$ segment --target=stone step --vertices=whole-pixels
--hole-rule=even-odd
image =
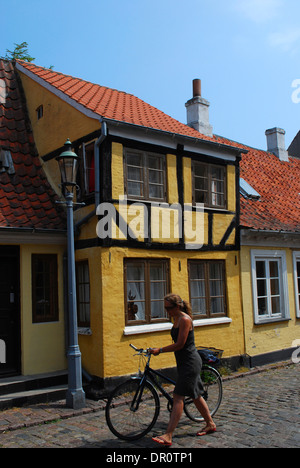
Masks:
[[[67,385],[60,385],[41,389],[29,390],[21,392],[11,393],[0,396],[0,410],[27,405],[40,403],[44,403],[57,400],[64,399],[66,395],[67,389]]]
[[[59,372],[48,373],[29,376],[19,376],[3,378],[0,379],[0,409],[6,409],[15,406],[22,406],[26,404],[54,401],[65,397],[67,388],[67,381],[68,379],[66,371],[61,371]]]

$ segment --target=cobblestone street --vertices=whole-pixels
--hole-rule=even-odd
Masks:
[[[200,427],[183,415],[174,437],[172,449],[211,448],[300,448],[300,418],[299,414],[300,400],[300,365],[292,365],[284,367],[274,368],[253,375],[249,374],[237,379],[229,379],[224,382],[224,396],[222,405],[215,419],[218,429],[216,433],[201,438],[194,436]],[[76,416],[67,413],[63,406],[63,402],[59,402],[0,412],[0,448],[98,448],[115,449],[122,448],[131,449],[148,448],[156,452],[159,448],[151,439],[151,435],[162,433],[165,429],[169,416],[165,403],[163,402],[159,419],[152,433],[140,440],[130,443],[116,439],[110,432],[105,421],[104,402],[89,402],[89,407],[83,411],[87,413]],[[29,426],[17,429],[21,424]]]

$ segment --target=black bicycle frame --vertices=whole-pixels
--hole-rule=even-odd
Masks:
[[[145,370],[141,379],[141,381],[131,405],[131,410],[136,412],[139,406],[146,382],[150,382],[161,391],[164,396],[169,402],[172,406],[173,400],[167,391],[165,391],[156,378],[156,376],[161,378],[162,380],[171,384],[175,386],[175,381],[157,371],[149,367],[149,360],[145,367]]]

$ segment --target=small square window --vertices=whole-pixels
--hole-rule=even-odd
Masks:
[[[36,110],[37,120],[40,120],[43,116],[43,105],[40,105]]]

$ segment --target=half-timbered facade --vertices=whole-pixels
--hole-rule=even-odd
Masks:
[[[239,276],[240,252],[239,227],[239,163],[243,149],[223,142],[218,137],[211,134],[209,125],[204,125],[201,134],[194,123],[184,125],[134,96],[71,77],[24,62],[18,61],[16,65],[23,86],[36,144],[43,167],[56,192],[60,194],[58,165],[55,159],[60,153],[66,138],[70,138],[75,152],[82,157],[78,179],[77,200],[86,204],[75,212],[78,322],[83,365],[92,375],[105,379],[134,372],[137,368],[128,344],[133,343],[138,347],[161,346],[169,344],[171,324],[163,307],[163,296],[170,291],[175,292],[191,302],[193,308],[196,344],[224,349],[224,357],[244,355],[243,325]],[[171,367],[175,364],[172,354],[159,356],[155,363],[159,367]],[[196,93],[186,105],[207,106],[207,102]]]

